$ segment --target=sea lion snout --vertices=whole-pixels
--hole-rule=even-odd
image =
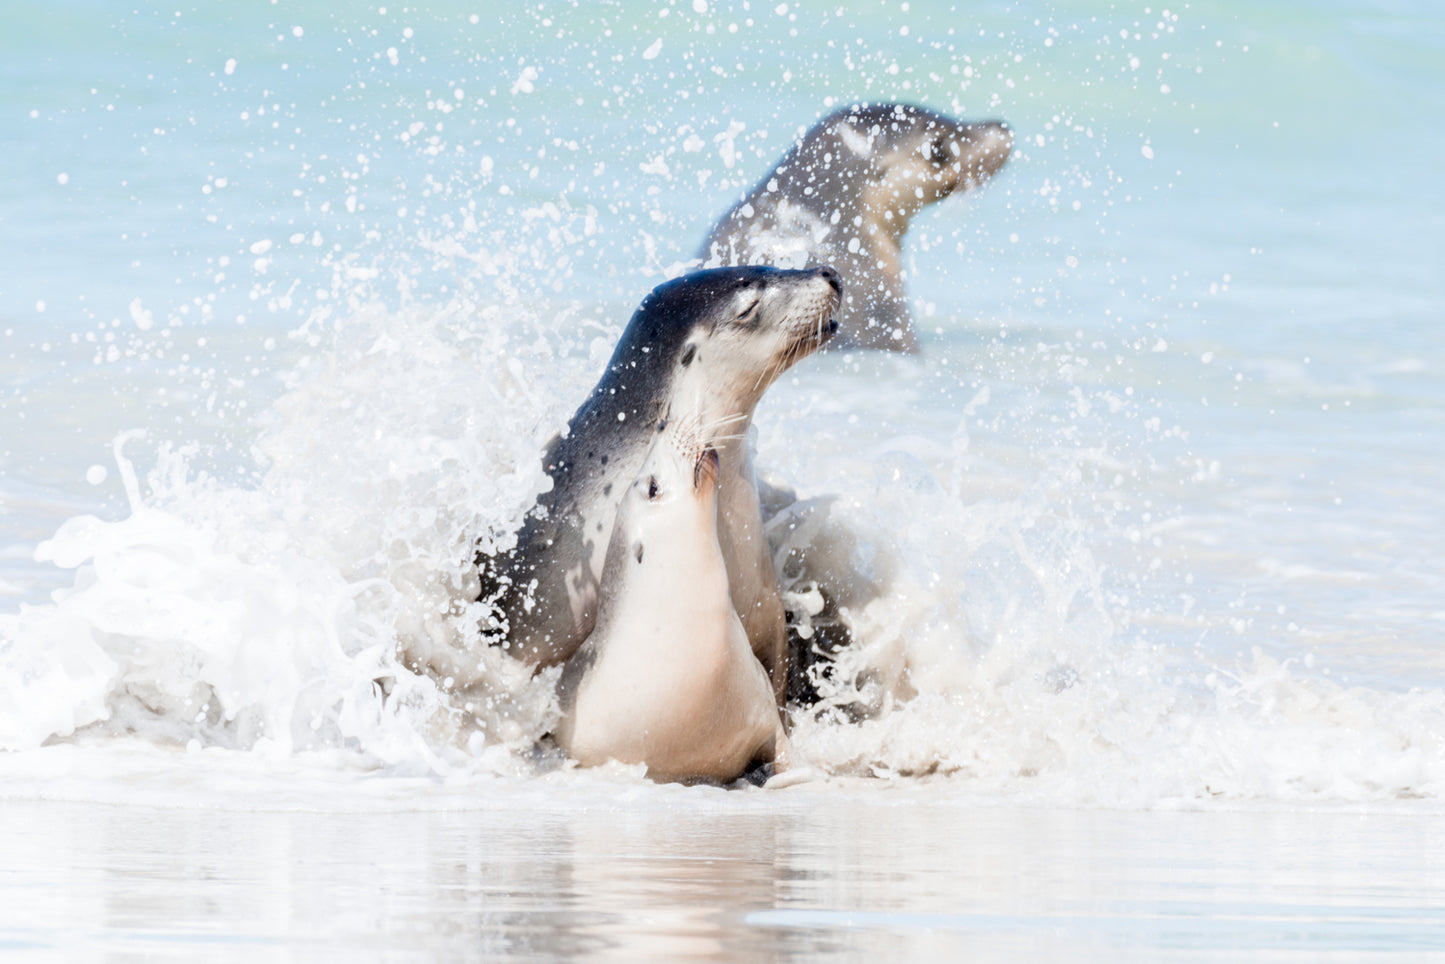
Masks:
[[[842,304],[843,286],[840,272],[831,265],[822,265],[812,269],[814,276],[826,280],[831,289],[831,306],[826,313],[826,317],[818,324],[818,343],[825,344],[839,329],[838,312]]]
[[[842,283],[841,278],[837,270],[830,265],[823,265],[815,269],[818,276],[826,280],[834,290],[837,295],[841,296],[842,292]]]
[[[993,120],[964,125],[963,130],[969,142],[965,160],[969,173],[978,179],[986,179],[996,173],[1010,157],[1015,134],[1005,121]]]

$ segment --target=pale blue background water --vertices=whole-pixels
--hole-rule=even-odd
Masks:
[[[900,98],[971,117],[1005,117],[1018,132],[1015,157],[988,189],[926,211],[908,242],[926,361],[866,364],[866,379],[834,359],[814,364],[838,412],[794,419],[822,462],[824,450],[872,450],[919,437],[947,446],[981,386],[992,393],[971,425],[969,498],[1010,506],[1019,491],[1056,476],[1050,494],[1081,529],[1119,646],[1154,650],[1164,721],[1148,734],[1189,730],[1173,694],[1206,691],[1235,671],[1250,713],[1222,717],[1216,739],[1151,755],[1203,771],[1239,764],[1225,803],[1416,802],[1435,811],[1444,790],[1435,721],[1445,692],[1445,23],[1429,3],[483,5],[273,4],[165,8],[100,3],[11,3],[0,35],[0,586],[6,611],[43,601],[73,575],[31,559],[62,519],[97,510],[108,519],[127,513],[107,446],[119,430],[198,444],[203,468],[244,486],[256,468],[249,452],[283,372],[317,350],[286,335],[348,288],[332,284],[338,263],[379,268],[370,293],[392,306],[443,303],[461,284],[619,323],[664,269],[690,255],[709,222],[833,101]],[[1367,904],[1410,924],[1403,945],[1385,928],[1354,929],[1353,909],[1303,945],[1243,939],[1227,927],[1180,949],[1180,958],[1230,951],[1380,953],[1438,947],[1436,920],[1414,910],[1439,890],[1439,870],[1416,845],[1437,835],[1438,816],[1330,827],[1299,847],[1337,871],[1375,855]],[[1239,668],[1251,649],[1292,660],[1293,673],[1349,682],[1374,716],[1356,717]],[[1132,799],[1130,777],[1063,766],[1051,804]],[[1181,914],[1229,918],[1228,897],[1258,874],[1221,859]],[[1324,787],[1271,782],[1253,745],[1321,753]],[[1113,920],[1101,960],[1124,946],[1152,955],[1174,926],[1150,931],[1119,904],[1082,911]],[[53,787],[45,754],[29,764],[36,793],[109,800],[106,765]],[[1006,604],[973,603],[978,622],[1027,620],[1030,595],[1007,593],[1008,563],[994,563]],[[495,274],[457,270],[434,242],[456,239],[465,254],[515,258]],[[1035,934],[1036,902],[973,908]],[[1171,875],[1133,872],[1154,843],[1132,844],[1121,893]],[[831,860],[826,838],[799,845],[800,862],[819,861],[849,880],[856,867]],[[1022,774],[1004,791],[1027,797],[1032,760],[983,746]],[[1268,820],[1247,821],[1239,854],[1281,836]],[[844,926],[825,916],[762,917],[753,926]],[[738,161],[727,168],[714,138],[737,120]],[[851,495],[874,493],[868,465],[835,485]],[[764,439],[794,480],[808,457]],[[804,405],[819,383],[777,387],[780,403]],[[1089,875],[1037,872],[1076,897]],[[946,915],[967,875],[936,878]],[[1293,908],[1324,900],[1298,873]],[[1376,763],[1403,760],[1396,782],[1377,779]]]
[[[118,429],[181,421],[176,438],[244,435],[224,413],[231,395],[268,397],[275,361],[258,344],[301,323],[333,276],[327,257],[381,265],[378,296],[396,303],[401,274],[423,295],[448,286],[417,236],[448,237],[521,254],[509,282],[540,297],[581,298],[619,319],[664,266],[689,256],[706,225],[832,100],[894,96],[973,116],[1004,116],[1020,133],[1015,159],[982,196],[927,211],[910,236],[915,296],[939,310],[924,342],[934,354],[1000,355],[1009,324],[1049,342],[1073,334],[1136,367],[1126,376],[1145,398],[1103,431],[1126,449],[1138,422],[1158,413],[1163,425],[1139,456],[1156,465],[1198,460],[1212,484],[1170,494],[1231,555],[1198,573],[1203,598],[1267,621],[1281,605],[1315,613],[1314,628],[1355,650],[1393,641],[1428,663],[1444,629],[1440,550],[1445,353],[1432,335],[1441,298],[1442,204],[1439,180],[1442,25],[1428,4],[1201,4],[1172,8],[1084,4],[880,5],[859,13],[812,6],[621,7],[606,5],[493,11],[458,3],[413,8],[310,4],[119,11],[106,4],[16,4],[3,37],[0,301],[10,438],[0,449],[10,501],[97,497],[79,478]],[[1348,574],[1343,592],[1239,585],[1238,565],[1261,556]],[[521,212],[550,201],[594,223],[595,236],[559,246]],[[714,136],[736,120],[745,124],[734,169],[719,164]],[[95,364],[96,348],[74,337],[140,346],[136,358]],[[135,299],[157,319],[151,333],[136,333],[129,308]],[[266,273],[255,272],[252,245],[270,239]],[[669,176],[640,170],[661,154]],[[531,93],[513,86],[538,67]],[[680,149],[694,132],[707,149]]]

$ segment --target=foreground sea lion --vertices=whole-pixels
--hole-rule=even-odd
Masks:
[[[706,265],[769,264],[798,268],[811,264],[833,264],[849,282],[835,345],[916,351],[901,258],[901,241],[913,217],[926,205],[982,184],[1002,166],[1010,155],[1014,135],[1003,121],[963,122],[922,108],[899,104],[859,104],[833,112],[808,131],[740,203],[716,223],[698,255]]]
[[[694,428],[670,428],[658,436],[639,474],[622,499],[608,546],[595,629],[565,666],[558,689],[563,717],[553,736],[570,757],[587,767],[609,761],[643,764],[653,780],[729,782],[762,764],[786,767],[787,741],[770,679],[755,655],[733,605],[719,534],[718,492],[722,462],[716,449],[702,447]]]
[[[791,366],[823,345],[834,333],[842,289],[837,273],[830,266],[796,271],[757,266],[704,270],[664,283],[647,296],[633,316],[596,388],[571,419],[567,431],[551,442],[543,460],[554,485],[528,517],[512,551],[480,562],[483,578],[482,599],[495,601],[502,622],[492,630],[504,636],[512,655],[537,666],[555,665],[568,659],[591,633],[597,615],[598,587],[620,498],[636,477],[657,435],[675,409],[718,435],[704,441],[718,450],[722,483],[717,529],[734,605],[756,654],[770,675],[780,706],[786,690],[787,635],[784,611],[762,524],[755,477],[745,439],[757,404],[768,387]]]

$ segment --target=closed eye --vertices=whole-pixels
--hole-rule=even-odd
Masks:
[[[756,313],[761,301],[761,296],[754,296],[751,301],[736,317],[736,322],[745,322],[750,320]]]
[[[660,488],[656,477],[650,477],[648,485],[648,494],[647,496],[650,501],[655,501],[658,497],[660,492]]]

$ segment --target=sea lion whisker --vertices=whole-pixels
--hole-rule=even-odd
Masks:
[[[775,358],[760,374],[753,388],[754,392],[758,390],[759,386],[766,384],[770,385],[776,376],[782,369],[782,359]]]
[[[784,363],[786,355],[782,357],[775,357],[772,362],[763,371],[754,387],[754,391],[757,391],[758,387],[762,385],[770,385],[781,372],[786,367]]]

